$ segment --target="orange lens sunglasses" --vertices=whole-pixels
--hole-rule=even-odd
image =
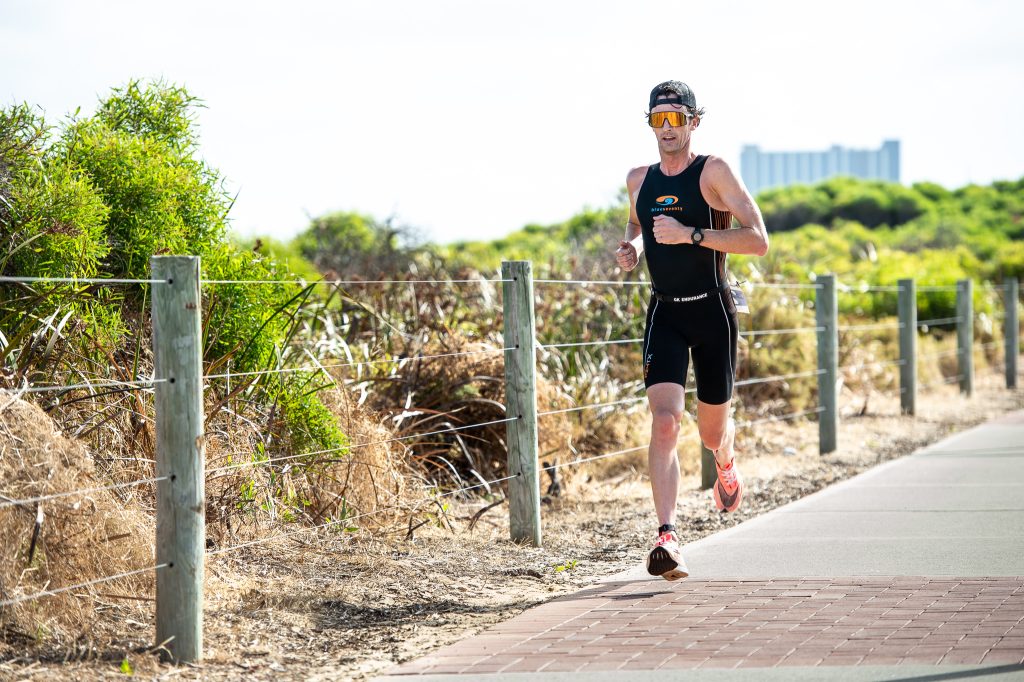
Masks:
[[[651,128],[661,128],[664,124],[667,120],[669,125],[675,127],[680,127],[686,124],[693,115],[680,111],[669,111],[667,112],[658,112],[648,114],[648,123]]]

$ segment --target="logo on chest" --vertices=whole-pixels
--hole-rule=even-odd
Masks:
[[[653,199],[656,205],[650,209],[651,213],[658,213],[668,211],[680,211],[684,209],[679,203],[679,198],[675,195],[663,195]]]

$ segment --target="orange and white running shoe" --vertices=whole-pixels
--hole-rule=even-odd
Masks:
[[[659,575],[667,580],[672,581],[687,577],[688,572],[682,557],[678,539],[674,531],[669,530],[659,535],[654,547],[647,557],[647,572],[652,575]]]
[[[744,491],[744,484],[735,464],[735,458],[725,469],[716,460],[717,480],[713,488],[713,494],[715,505],[719,511],[731,512],[736,510],[741,504]]]

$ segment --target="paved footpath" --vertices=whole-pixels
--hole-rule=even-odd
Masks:
[[[465,640],[387,672],[390,682],[488,681],[587,682],[642,679],[715,681],[748,680],[1024,680],[1024,411],[994,420],[683,548],[692,577],[675,583],[651,579],[640,566],[600,585],[550,602]]]

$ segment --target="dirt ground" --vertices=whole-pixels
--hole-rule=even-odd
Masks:
[[[361,680],[473,634],[554,597],[580,589],[642,561],[656,531],[642,452],[601,464],[568,480],[560,497],[546,498],[543,508],[544,547],[520,547],[507,540],[507,503],[484,512],[472,530],[469,520],[490,502],[479,499],[451,503],[447,519],[419,527],[409,539],[407,520],[398,518],[374,534],[307,534],[215,557],[208,564],[205,617],[205,659],[201,665],[176,667],[160,663],[152,649],[154,623],[123,619],[120,642],[101,651],[84,644],[80,650],[21,656],[10,648],[0,650],[0,680],[82,680],[124,678],[123,664],[144,679]],[[823,458],[817,454],[817,423],[804,420],[756,425],[739,433],[738,461],[749,488],[740,512],[720,515],[695,474],[684,476],[678,525],[685,543],[719,531],[999,414],[1024,407],[1024,392],[1005,390],[1001,375],[977,376],[975,396],[967,400],[953,387],[935,388],[919,398],[919,417],[900,417],[897,398],[876,394],[846,397],[837,452]]]

